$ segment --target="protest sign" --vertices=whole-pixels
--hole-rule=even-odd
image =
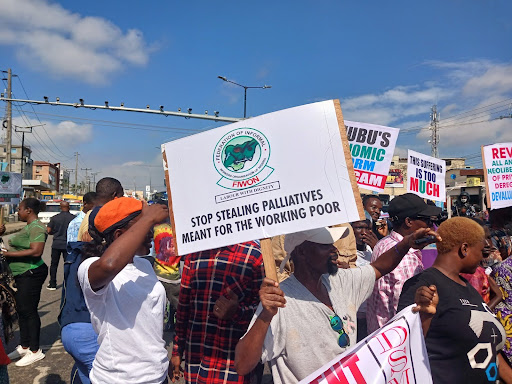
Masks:
[[[16,201],[17,202],[22,192],[22,177],[21,173],[0,172],[0,205],[10,204]]]
[[[410,150],[408,150],[407,185],[407,191],[424,198],[436,201],[446,201],[446,192],[445,179],[446,165],[445,161]]]
[[[499,143],[482,147],[482,152],[483,166],[485,170],[484,175],[487,188],[487,206],[494,209],[512,206],[512,143]]]
[[[378,192],[382,191],[386,186],[387,177],[398,135],[400,129],[383,126],[357,122],[345,121],[345,125],[347,130],[347,137],[350,144],[350,149],[357,181],[360,186],[367,189]]]
[[[162,145],[170,206],[176,236],[178,253],[180,255],[283,234],[325,226],[339,224],[362,219],[364,215],[352,165],[339,102],[332,100],[283,110],[249,119],[167,143]]]
[[[403,186],[403,173],[401,169],[390,169],[387,178],[385,187],[398,188],[402,188]]]
[[[332,384],[336,383],[353,384],[399,384],[403,383],[414,384],[428,384],[432,383],[428,357],[424,341],[419,313],[412,313],[413,304],[397,314],[383,327],[377,330],[354,346],[300,382],[300,384]]]

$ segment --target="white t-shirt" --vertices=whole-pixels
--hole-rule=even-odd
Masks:
[[[356,266],[359,267],[370,264],[371,262],[372,253],[372,249],[369,245],[365,244],[365,251],[357,250],[357,253]],[[359,306],[357,317],[366,321],[366,315],[367,301],[365,301]]]
[[[91,381],[96,384],[110,384],[115,383],[132,384],[161,384],[166,378],[169,361],[163,338],[163,320],[166,297],[164,287],[157,279],[150,262],[142,258],[135,257],[133,263],[126,266],[109,284],[98,291],[94,292],[89,284],[88,271],[91,264],[100,258],[94,257],[84,260],[78,270],[78,277],[91,317],[91,322],[98,337],[99,350],[96,355],[90,375]]]
[[[331,328],[330,319],[335,313],[319,300],[292,275],[280,284],[287,300],[285,308],[281,308],[272,320],[264,341],[262,356],[262,362],[270,362],[273,378],[275,384],[286,384],[297,383],[342,353],[347,347],[343,348],[338,345],[339,334]],[[357,337],[357,326],[356,313],[358,308],[371,294],[375,281],[375,272],[371,264],[360,268],[340,269],[335,276],[323,275],[322,280],[327,289],[335,312],[342,319],[343,327],[350,339],[349,347],[355,346]],[[250,325],[250,329],[263,309],[260,303]]]

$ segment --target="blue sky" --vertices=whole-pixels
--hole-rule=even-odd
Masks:
[[[247,114],[253,116],[321,100],[340,98],[345,119],[402,128],[396,152],[402,154],[409,148],[430,154],[428,124],[431,105],[437,104],[441,119],[441,156],[450,157],[468,155],[470,164],[479,166],[478,152],[481,144],[512,140],[512,119],[495,119],[511,113],[512,93],[512,54],[510,49],[512,4],[508,1],[481,1],[471,0],[415,2],[351,1],[242,2],[238,1],[150,2],[131,1],[73,2],[41,0],[2,0],[0,4],[0,69],[13,68],[31,99],[60,97],[61,101],[75,102],[82,97],[87,103],[119,105],[144,108],[147,104],[156,109],[162,104],[169,110],[193,108],[194,113],[219,111],[222,116],[239,117],[243,116],[243,89],[218,80],[218,74],[248,86],[272,85],[271,89],[248,89]],[[150,182],[154,188],[163,189],[163,175],[158,147],[169,140],[216,126],[206,121],[121,112],[81,110],[61,107],[33,106],[45,128],[25,137],[34,150],[33,159],[64,163],[65,167],[74,168],[74,152],[80,152],[80,168],[90,168],[100,176],[115,176],[127,187],[141,189]],[[39,124],[29,104],[15,109],[15,124]],[[24,98],[25,94],[18,79],[13,80],[15,97]],[[112,127],[112,121],[125,123],[123,127]]]

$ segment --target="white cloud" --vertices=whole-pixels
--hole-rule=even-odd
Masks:
[[[403,144],[428,146],[427,142],[430,138],[431,131],[427,129],[432,105],[437,104],[440,117],[440,148],[442,153],[457,152],[467,153],[477,151],[479,145],[512,140],[512,119],[498,119],[504,115],[510,115],[511,111],[510,98],[512,98],[512,64],[495,62],[488,60],[473,60],[465,62],[446,62],[432,61],[424,63],[438,72],[436,81],[430,81],[420,84],[394,87],[382,92],[351,97],[341,101],[344,117],[349,120],[393,126],[404,129],[398,140]]]
[[[91,124],[77,124],[71,121],[64,121],[57,123],[42,121],[43,126],[39,126],[40,122],[36,120],[22,119],[20,116],[13,118],[13,126],[22,127],[33,126],[32,133],[25,133],[25,145],[30,146],[32,150],[32,159],[54,162],[63,162],[69,160],[73,155],[72,148],[76,148],[77,145],[91,141],[93,137],[93,128]],[[17,145],[21,145],[22,133],[16,133],[13,128],[13,143]]]
[[[142,161],[128,161],[130,162],[126,162],[122,164],[121,163],[121,167],[127,167],[140,166],[144,164],[144,162]]]
[[[483,92],[487,93],[500,94],[508,92],[512,89],[512,65],[499,65],[488,68],[483,75],[469,79],[464,88],[464,92],[471,95],[477,95]]]
[[[147,64],[152,49],[145,41],[141,32],[133,28],[124,32],[117,26],[104,18],[96,17],[85,17],[67,10],[46,0],[2,0],[2,9],[0,13],[0,44],[14,46],[18,59],[37,69],[46,71],[57,77],[73,78],[95,84],[107,81],[109,77],[120,71],[127,65],[143,66]]]
[[[378,94],[368,94],[342,100],[341,104],[345,118],[352,120],[383,125],[395,125],[401,120],[416,116],[428,114],[431,106],[439,100],[447,99],[453,95],[453,91],[431,84],[426,85],[406,86],[397,86]]]

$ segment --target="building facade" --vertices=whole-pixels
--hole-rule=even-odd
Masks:
[[[70,193],[70,173],[69,171],[62,168],[61,167],[59,174],[59,192],[62,193]]]
[[[56,163],[56,164],[43,161],[34,161],[32,171],[34,180],[39,180],[48,185],[50,189],[55,191],[59,191],[60,171],[59,166],[60,164]]]
[[[11,161],[10,172],[23,173],[23,179],[28,180],[32,179],[33,175],[32,171],[33,163],[31,156],[32,150],[27,146],[23,146],[23,152],[21,146],[22,145],[11,145]],[[7,168],[6,158],[7,158],[6,148],[6,144],[0,144],[0,153],[1,171],[5,171]]]

